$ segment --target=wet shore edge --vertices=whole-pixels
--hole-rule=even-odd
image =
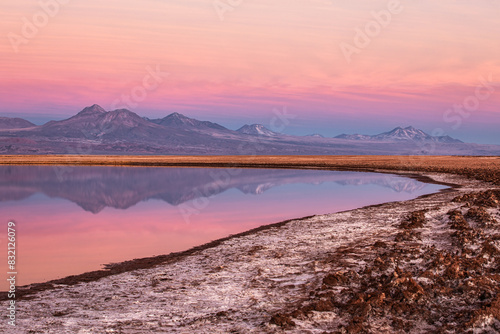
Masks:
[[[225,168],[265,168],[288,169],[317,169],[339,171],[371,172],[393,174],[415,179],[421,182],[447,186],[441,192],[452,191],[462,186],[457,184],[435,180],[424,174],[434,172],[464,176],[468,178],[499,184],[500,157],[478,157],[418,156],[414,157],[388,156],[305,156],[225,157],[167,157],[85,156],[72,157],[62,156],[0,156],[0,165],[57,165],[88,166],[127,166],[174,167]],[[240,233],[232,235],[203,244],[184,251],[104,265],[103,269],[70,276],[42,283],[36,283],[17,287],[17,300],[30,299],[30,296],[42,291],[54,289],[61,285],[68,286],[96,281],[102,278],[136,270],[152,268],[158,265],[166,265],[176,262],[205,250],[216,247],[229,240],[284,226],[290,222],[309,219],[313,216],[294,218],[272,224],[265,225]],[[8,300],[7,292],[0,292],[0,301]],[[382,206],[388,203],[383,203],[364,207],[359,209],[365,209]],[[428,197],[436,194],[428,194],[420,197]],[[494,165],[493,169],[488,164]]]

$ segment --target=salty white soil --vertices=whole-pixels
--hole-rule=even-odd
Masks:
[[[422,231],[422,242],[443,249],[451,248],[449,229],[443,217],[445,213],[460,205],[449,201],[461,193],[488,189],[488,184],[443,174],[425,174],[433,179],[462,185],[464,187],[404,202],[391,203],[339,213],[316,216],[308,219],[292,221],[283,226],[228,240],[219,246],[201,251],[173,263],[160,265],[150,269],[133,271],[74,286],[59,286],[55,289],[41,292],[18,302],[16,329],[7,326],[5,318],[0,324],[0,333],[283,333],[324,333],[326,324],[344,321],[333,312],[314,312],[302,320],[295,320],[296,326],[287,330],[269,323],[271,316],[307,299],[310,291],[321,285],[326,273],[335,270],[359,270],[369,260],[373,260],[372,250],[375,241],[391,241],[399,231],[397,227],[408,212],[427,208],[426,217],[430,223]],[[328,260],[340,249],[353,249],[357,251],[346,253],[341,262]],[[2,302],[2,309],[6,309],[8,303]]]

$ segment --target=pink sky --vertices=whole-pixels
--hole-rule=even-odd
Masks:
[[[195,118],[214,120],[232,128],[250,122],[264,123],[273,117],[272,109],[285,107],[299,117],[286,132],[300,134],[319,132],[329,135],[352,131],[375,132],[399,125],[414,125],[430,132],[437,127],[458,138],[474,141],[500,144],[500,136],[495,126],[500,120],[500,47],[499,2],[492,0],[465,1],[397,0],[384,1],[372,0],[347,1],[335,0],[242,0],[241,4],[221,14],[213,6],[214,0],[61,1],[52,18],[43,13],[40,3],[57,3],[58,0],[21,0],[2,4],[0,55],[2,62],[0,69],[0,115],[44,119],[71,116],[86,106],[97,103],[110,110],[125,95],[142,86],[148,67],[169,73],[139,101],[128,107],[141,115],[157,117],[178,111]],[[474,95],[481,78],[491,78],[492,91],[457,128],[442,118],[446,110]],[[369,36],[369,42],[347,61],[339,46],[348,44],[355,46],[355,30],[376,23],[371,13],[389,9],[396,8],[387,24]],[[38,19],[38,31],[27,34],[25,19],[33,23],[33,16]]]

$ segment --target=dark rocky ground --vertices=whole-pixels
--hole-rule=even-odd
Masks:
[[[469,333],[478,332],[490,333],[500,332],[500,222],[488,212],[498,210],[500,203],[500,190],[489,190],[457,196],[452,200],[460,206],[444,214],[443,219],[447,221],[451,246],[447,249],[440,249],[423,241],[422,230],[429,225],[425,215],[426,211],[412,211],[398,226],[399,231],[392,239],[374,241],[370,257],[361,271],[346,270],[333,270],[324,277],[321,286],[310,292],[310,297],[295,308],[285,313],[275,313],[269,322],[285,329],[292,329],[295,325],[295,319],[305,320],[313,312],[334,312],[346,321],[335,329],[324,333],[362,333],[377,332],[382,323],[389,332]],[[329,260],[340,263],[350,253],[356,253],[356,248],[339,249]]]

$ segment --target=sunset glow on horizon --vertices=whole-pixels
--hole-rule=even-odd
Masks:
[[[21,0],[16,2],[3,1],[3,17],[0,27],[3,36],[0,48],[2,63],[0,81],[0,116],[34,119],[66,118],[95,102],[108,110],[125,107],[143,116],[162,117],[176,111],[198,119],[211,120],[232,128],[248,123],[264,123],[273,117],[273,109],[285,108],[296,117],[285,133],[305,135],[316,132],[329,136],[343,132],[378,133],[399,125],[413,125],[429,132],[437,128],[454,137],[472,142],[499,144],[500,104],[500,0],[458,1],[360,0],[356,1],[322,0],[285,1],[241,0],[101,1]]]

